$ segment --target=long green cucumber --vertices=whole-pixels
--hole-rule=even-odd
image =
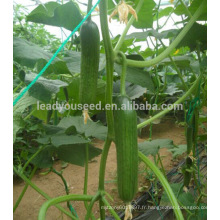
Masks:
[[[96,99],[97,82],[98,78],[99,61],[100,51],[100,38],[99,31],[97,25],[91,20],[87,20],[82,26],[80,32],[81,55],[81,62],[80,83],[80,91],[79,93],[80,103],[84,105],[85,104],[94,104]]]
[[[135,195],[137,191],[138,183],[138,152],[137,129],[137,118],[136,111],[132,109],[132,104],[130,100],[127,96],[121,95],[116,98],[115,103],[120,110],[115,110],[114,115],[115,140],[117,155],[117,174],[118,190],[119,196],[125,203],[131,202]]]

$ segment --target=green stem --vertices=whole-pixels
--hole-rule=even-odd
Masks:
[[[124,30],[117,43],[114,49],[114,51],[118,51],[122,45],[124,41],[125,37],[126,36],[128,31],[130,27],[133,23],[135,19],[134,16],[131,16],[131,17],[128,22]],[[137,14],[138,14],[138,13],[142,6],[144,2],[144,0],[140,0],[138,3],[138,4],[135,10]]]
[[[15,173],[19,176],[29,185],[36,191],[41,195],[48,200],[52,198],[48,196],[45,192],[40,189],[33,183],[23,174],[17,170],[15,166],[13,166],[13,169]],[[79,220],[77,218],[72,215],[72,214],[67,211],[62,207],[60,205],[56,205],[57,208],[65,214],[71,218],[75,220]]]
[[[124,53],[120,51],[117,53],[122,59],[122,67],[121,78],[121,82],[120,89],[121,95],[126,95],[126,72],[127,66],[126,57]]]
[[[180,79],[185,90],[185,91],[189,91],[187,90],[189,89],[184,80],[180,71],[172,57],[170,55],[168,56],[170,60],[174,67],[174,68],[176,71]],[[162,41],[161,39],[160,42],[165,49],[165,46]]]
[[[159,153],[156,155],[158,155],[158,159],[161,166],[161,169],[164,176],[166,179],[166,172],[163,165],[162,160]]]
[[[28,184],[26,183],[20,195],[15,204],[13,208],[13,212],[15,212],[21,201],[28,187]],[[31,180],[35,173],[37,169],[37,166],[35,166],[31,173],[29,179],[30,177],[30,181]]]
[[[31,161],[42,151],[43,147],[41,146],[29,159],[25,164],[22,169],[22,173],[24,173],[25,170]]]
[[[50,206],[57,205],[59,203],[65,202],[68,201],[91,201],[93,197],[94,196],[86,195],[64,195],[66,196],[62,196],[54,198],[53,198],[44,203],[41,208],[38,216],[38,220],[45,220],[46,218],[46,214],[47,210]]]
[[[88,171],[89,155],[89,146],[90,145],[86,144],[86,155],[85,168],[85,172],[84,183],[84,187],[83,194],[86,195],[87,195],[88,181]],[[84,201],[84,205],[86,209],[87,211],[89,207],[89,206],[87,201]],[[91,216],[92,220],[95,220],[95,218],[93,214],[91,214]]]
[[[18,86],[13,90],[13,94],[14,93],[23,85],[23,82],[20,82]]]
[[[157,114],[151,118],[139,124],[138,124],[137,128],[139,129],[144,127],[146,126],[155,120],[163,116],[169,112],[174,109],[175,105],[177,105],[183,102],[186,98],[192,94],[192,93],[196,88],[200,80],[202,75],[200,74],[199,76],[194,83],[190,89],[169,108],[168,108]]]
[[[176,198],[169,184],[166,179],[161,172],[157,167],[157,166],[152,163],[151,160],[146,157],[143,153],[139,152],[139,156],[146,165],[147,166],[152,170],[157,177],[161,183],[163,187],[167,194],[172,206],[173,206],[173,210],[175,214],[177,220],[184,220],[184,218],[180,209]]]
[[[168,56],[172,51],[181,41],[186,35],[196,21],[202,13],[205,6],[205,1],[203,1],[200,6],[195,13],[188,23],[179,34],[166,50],[161,53],[160,55],[153,59],[152,60],[144,61],[127,60],[127,64],[130,66],[139,67],[148,67],[156,64],[160,62]]]
[[[105,206],[107,206],[109,211],[110,211],[114,218],[114,219],[119,220],[120,220],[120,218],[111,206],[105,198],[106,197],[102,197],[102,200]]]
[[[36,110],[36,108],[34,108],[24,119],[24,121],[30,118],[32,115]]]
[[[95,202],[99,199],[100,199],[100,193],[98,190],[98,193],[94,196],[92,198],[90,204],[88,208],[87,213],[85,217],[85,220],[89,220],[89,219],[91,215],[92,209],[94,205]]]
[[[88,14],[92,7],[92,0],[88,0],[87,13]],[[88,21],[92,20],[91,19],[91,14],[88,18]]]
[[[186,14],[190,17],[188,18],[192,18],[192,15],[188,8],[183,1],[184,0],[179,0],[184,8],[186,12]]]
[[[108,104],[112,107],[112,100],[113,84],[113,80],[114,60],[114,54],[109,33],[108,23],[107,16],[107,1],[101,0],[100,3],[100,18],[101,28],[103,39],[106,57],[106,71],[107,75],[106,94],[106,104]],[[111,138],[115,137],[114,136],[114,127],[113,112],[111,108],[110,109],[106,111],[106,115],[108,128],[108,136]]]

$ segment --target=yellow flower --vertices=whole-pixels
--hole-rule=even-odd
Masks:
[[[124,0],[121,0],[121,1],[117,6],[116,8],[112,13],[109,18],[109,22],[111,22],[111,18],[117,14],[119,14],[119,17],[120,23],[124,23],[127,24],[128,20],[128,14],[130,13],[134,16],[136,20],[138,20],[136,12],[132,7],[124,2]]]
[[[84,124],[87,124],[88,119],[91,120],[90,116],[89,115],[88,110],[83,110],[83,112]]]
[[[175,0],[170,0],[171,5],[174,1]]]
[[[179,53],[180,49],[177,49],[174,53],[174,55],[177,55]]]

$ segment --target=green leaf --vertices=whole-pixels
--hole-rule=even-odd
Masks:
[[[176,36],[179,32],[179,30],[177,29],[172,29],[164,31],[163,31],[160,33],[153,29],[143,32],[134,32],[126,36],[125,39],[135,39],[140,41],[141,40],[145,41],[147,37],[152,36],[158,39],[168,39]]]
[[[53,54],[49,52],[47,52],[42,48],[37,45],[26,40],[20,38],[14,37],[13,42],[13,57],[14,61],[18,62],[20,65],[29,67],[30,68],[34,68],[37,63],[38,71],[39,69],[41,70],[46,63],[52,58]],[[53,72],[57,74],[63,73],[64,75],[65,73],[70,74],[70,72],[67,67],[66,63],[56,57],[48,68],[45,73],[51,73]]]
[[[126,73],[126,81],[134,84],[142,86],[144,88],[146,88],[151,91],[154,92],[155,89],[154,86],[153,82],[149,73],[140,68],[138,68],[128,67]],[[115,64],[115,70],[120,76],[121,74],[121,65],[117,64]]]
[[[153,155],[151,156],[156,156],[156,155],[159,151],[160,148],[165,148],[170,149],[168,148],[173,148],[174,145],[172,140],[168,139],[158,139],[150,141],[145,141],[141,143],[138,144],[139,150],[146,156]]]
[[[43,77],[40,77],[37,81],[29,90],[29,94],[35,98],[41,101],[45,102],[49,102],[52,96],[52,94],[55,94],[59,92],[61,87],[66,87],[68,84],[60,80],[55,80],[47,79]],[[25,75],[25,82],[27,85],[33,81],[33,80],[37,75],[33,73],[30,73]]]
[[[30,162],[35,165],[39,168],[47,168],[52,167],[53,163],[53,159],[52,159],[54,151],[54,147],[50,146],[46,147]]]
[[[36,104],[37,100],[29,95],[27,92],[17,103],[13,108],[13,142],[15,141],[17,132],[24,126],[24,122],[22,118],[22,114],[26,109],[28,107],[32,105]],[[14,95],[14,99],[19,95],[18,93]]]
[[[170,152],[172,152],[174,158],[175,158],[180,155],[181,155],[187,151],[187,145],[177,145],[179,146],[172,148],[174,149],[169,149]]]
[[[133,24],[134,27],[138,29],[148,28],[152,28],[153,22],[153,9],[156,5],[156,3],[152,0],[145,0],[140,10],[137,14],[138,18],[138,21],[135,20]],[[136,7],[139,2],[139,0],[135,0],[135,7],[133,8],[137,8]]]
[[[40,5],[31,12],[27,17],[27,21],[31,21],[36,23],[40,23],[54,26],[63,27],[71,31],[80,23],[83,18],[83,17],[80,12],[80,10],[76,3],[72,2],[74,1],[69,1],[68,3],[61,5],[56,2],[49,2],[44,4],[46,5]]]
[[[79,135],[72,135],[61,134],[57,135],[51,136],[51,144],[56,147],[60,147],[61,146],[66,145],[83,144],[88,143],[90,142]]]
[[[74,116],[76,117],[66,117],[62,119],[58,125],[59,127],[67,129],[68,128],[72,126],[75,126],[78,132],[83,134],[87,137],[94,137],[102,140],[106,140],[105,139],[107,135],[107,127],[103,126],[102,124],[98,122],[95,122],[88,120],[86,125],[84,122],[83,117],[79,116]]]
[[[173,11],[173,7],[167,7],[159,10],[158,19],[159,19],[165,16],[169,16],[169,14]],[[155,14],[154,19],[155,22],[157,20],[157,16]]]
[[[180,183],[174,183],[170,184],[170,188],[171,187],[174,194],[178,201],[184,206],[194,206],[196,205],[195,202],[193,195],[189,192],[184,192],[182,188],[182,184]],[[171,205],[170,202],[170,200],[165,191],[164,191],[161,198],[161,202],[160,205],[162,206]]]
[[[129,96],[131,100],[136,99],[134,98],[138,98],[145,93],[146,93],[146,89],[138,85],[134,85],[130,83],[127,82],[126,85],[126,92],[127,96]],[[119,80],[115,81],[117,82],[113,82],[113,92],[116,94],[120,94],[120,87],[121,81]]]
[[[192,15],[194,14],[201,4],[202,1],[200,0],[193,0],[192,4],[188,7],[189,10]],[[188,15],[186,12],[185,7],[181,4],[179,4],[174,11],[175,14],[180,16],[185,14],[185,16],[189,16]],[[201,21],[206,21],[207,19],[207,4],[206,2],[206,7],[204,8],[202,13],[198,19],[196,20]]]
[[[170,85],[169,84],[165,90],[164,92],[163,90],[163,94],[173,96],[174,94],[182,92],[182,90],[178,89],[176,84],[171,84]]]
[[[184,46],[188,46],[189,47],[191,51],[193,51],[197,49],[197,43],[201,44],[200,45],[200,51],[207,50],[207,27],[206,25],[202,25],[197,23],[194,23],[192,27],[190,29],[187,34],[181,41],[177,46],[177,48],[184,47]]]
[[[86,148],[86,144],[78,144],[76,145],[70,145],[64,146],[66,145],[57,148],[57,152],[58,158],[66,162],[81,166],[84,166],[85,162]],[[89,145],[89,160],[101,154],[102,150],[98,148],[96,148],[91,145]]]
[[[66,51],[65,53],[65,57],[63,59],[66,63],[68,68],[71,72],[72,73],[80,73],[81,57],[81,52],[71,51]],[[99,69],[99,71],[102,71],[105,67],[106,62],[105,60],[105,56],[104,54],[100,54]]]

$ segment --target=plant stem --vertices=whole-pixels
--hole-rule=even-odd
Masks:
[[[31,161],[42,151],[43,147],[41,146],[29,159],[25,164],[22,169],[22,173],[24,173],[25,170]]]
[[[117,53],[122,59],[122,67],[121,80],[120,91],[121,95],[126,95],[126,72],[127,66],[126,57],[124,53],[120,51]]]
[[[28,184],[26,183],[20,195],[15,204],[13,208],[13,212],[15,212],[21,201],[28,187]],[[29,179],[30,177],[30,181],[31,180],[35,173],[37,169],[37,166],[35,166],[31,173]]]
[[[161,172],[157,167],[157,166],[150,161],[144,154],[139,151],[139,156],[146,165],[147,166],[152,170],[157,177],[161,183],[168,196],[169,199],[174,209],[173,212],[174,210],[175,215],[177,220],[184,220],[184,218],[180,209],[176,198],[169,184],[166,179]]]
[[[200,6],[195,13],[188,23],[179,34],[166,50],[161,53],[160,55],[153,59],[152,60],[144,61],[127,60],[127,64],[130,66],[139,67],[148,67],[156,64],[160,62],[168,56],[172,51],[181,41],[186,35],[198,18],[202,13],[203,9],[205,6],[205,2],[203,1]]]
[[[199,76],[194,83],[190,89],[169,108],[166,109],[159,113],[147,120],[139,124],[138,124],[137,128],[139,129],[144,127],[146,126],[155,120],[163,116],[169,112],[174,109],[175,105],[177,105],[183,102],[188,96],[192,94],[192,93],[196,88],[200,80],[202,75],[200,74]]]
[[[192,15],[188,8],[183,1],[184,0],[179,0],[184,8],[186,12],[186,14],[190,17],[188,18],[192,18]]]
[[[118,51],[122,45],[125,37],[130,27],[133,23],[135,19],[134,16],[131,16],[131,17],[128,22],[124,30],[117,43],[114,49],[114,51]],[[137,14],[138,14],[138,13],[142,6],[144,2],[144,0],[139,0],[138,4],[135,10]]]
[[[114,54],[109,33],[108,23],[107,16],[107,1],[101,0],[100,3],[100,18],[101,28],[103,39],[106,57],[106,71],[107,75],[106,90],[106,103],[112,106],[112,101],[113,83],[113,79],[114,59]],[[108,128],[108,136],[112,138],[114,137],[114,127],[113,112],[111,108],[110,109],[106,111],[106,115]]]
[[[159,151],[157,155],[158,155],[159,164],[160,162],[162,172],[165,178],[166,178],[166,172],[163,165],[162,160],[160,156]]]
[[[15,166],[13,166],[13,169],[15,173],[19,176],[29,185],[36,191],[41,195],[48,200],[52,198],[48,196],[45,192],[40,189],[33,183],[23,174],[17,170]],[[62,212],[71,218],[75,220],[78,220],[78,218],[74,217],[72,214],[67,211],[62,207],[60,205],[56,205],[57,208]]]
[[[59,172],[53,168],[52,167],[52,172],[53,172],[58,175],[61,179],[64,185],[65,189],[67,195],[69,195],[69,189],[66,181],[61,172]],[[78,219],[78,216],[76,212],[71,205],[69,201],[67,201],[67,206],[73,215],[74,214]],[[72,210],[73,208],[73,212]]]
[[[36,108],[34,108],[24,119],[24,121],[30,118],[32,115],[36,110]]]
[[[58,205],[56,204],[68,201],[91,201],[93,197],[94,196],[86,195],[77,195],[73,194],[75,195],[67,195],[54,198],[51,199],[46,202],[42,205],[38,216],[38,220],[45,220],[46,218],[46,213],[48,208],[53,205]]]
[[[84,183],[84,187],[83,194],[86,195],[87,195],[88,177],[88,171],[89,155],[89,146],[90,145],[86,144],[86,154],[85,169]],[[87,201],[84,201],[84,205],[87,211],[88,211],[89,206]],[[95,220],[95,218],[93,214],[91,214],[91,216],[92,220]]]
[[[92,0],[88,0],[87,10],[87,14],[88,14],[92,7]],[[91,14],[88,18],[88,21],[92,20],[91,19]]]
[[[20,82],[18,86],[13,90],[13,94],[14,93],[23,85],[23,82]]]
[[[114,218],[114,219],[119,220],[120,220],[120,218],[111,206],[105,198],[106,197],[102,197],[102,200],[105,206],[106,205],[107,206],[109,211],[110,211]]]

